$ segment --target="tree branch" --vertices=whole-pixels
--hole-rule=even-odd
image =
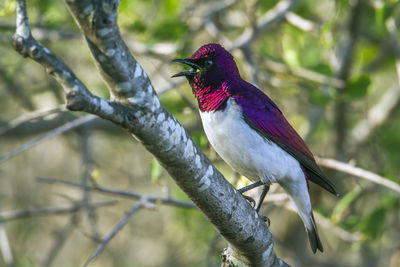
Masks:
[[[102,76],[111,91],[113,101],[106,100],[91,94],[84,85],[66,65],[49,50],[34,40],[30,32],[25,1],[19,0],[17,4],[17,30],[14,36],[14,47],[22,56],[28,56],[44,66],[55,79],[63,86],[67,100],[67,107],[71,110],[79,110],[94,114],[117,124],[133,133],[158,160],[180,187],[187,194],[230,244],[238,257],[247,265],[256,266],[287,266],[284,262],[277,257],[273,250],[272,236],[264,222],[246,201],[215,168],[178,122],[161,104],[146,74],[130,53],[120,36],[116,21],[118,5],[118,1],[67,1],[68,6],[82,30]]]
[[[146,201],[156,204],[170,205],[173,206],[187,208],[197,208],[193,203],[185,201],[181,201],[169,198],[165,198],[137,193],[130,191],[113,189],[98,185],[93,186],[87,186],[86,189],[101,193],[107,194],[115,196],[124,197],[139,200],[144,197],[148,200]],[[52,184],[58,184],[85,189],[84,185],[68,181],[56,179],[38,177],[37,180],[38,182]]]
[[[57,113],[61,112],[66,111],[65,105],[61,105],[61,106],[55,108],[38,110],[25,114],[9,122],[3,126],[0,127],[0,135],[29,121],[37,119],[42,118],[51,114]]]
[[[335,160],[336,159],[320,158],[316,157],[316,160],[319,165],[345,173],[358,177],[362,178],[377,184],[381,185],[390,189],[400,194],[400,185],[386,178],[369,171]]]
[[[109,242],[128,222],[131,217],[145,205],[146,205],[146,199],[141,199],[138,203],[134,204],[131,209],[127,212],[126,216],[121,219],[109,233],[101,242],[94,253],[92,255],[86,262],[84,265],[85,267],[90,265],[101,253]]]
[[[273,8],[267,12],[255,23],[254,28],[248,28],[233,42],[232,47],[229,47],[229,49],[242,48],[248,45],[260,34],[265,31],[274,23],[281,20],[285,19],[287,12],[296,4],[297,0],[282,0]]]
[[[96,119],[96,117],[91,115],[85,115],[87,116],[80,117],[74,120],[75,121],[68,122],[63,125],[36,138],[0,156],[0,163],[1,163],[37,145],[53,137],[61,134]]]
[[[0,213],[0,222],[2,222],[19,219],[26,218],[41,216],[54,215],[65,214],[78,211],[86,206],[94,208],[102,207],[107,206],[114,205],[118,202],[114,200],[115,201],[109,201],[95,202],[89,203],[86,205],[81,204],[83,203],[68,206],[51,208],[28,209],[24,210],[4,211]]]

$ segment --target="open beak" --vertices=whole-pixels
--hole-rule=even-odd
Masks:
[[[175,59],[171,62],[177,62],[185,64],[190,66],[191,68],[192,66],[192,70],[188,71],[186,71],[180,72],[170,77],[172,77],[173,78],[183,76],[192,76],[192,77],[198,74],[198,73],[201,68],[200,66],[196,64],[190,59]]]

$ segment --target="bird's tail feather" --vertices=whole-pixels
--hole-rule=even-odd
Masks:
[[[314,254],[316,253],[317,249],[323,252],[323,247],[319,237],[317,228],[315,222],[314,217],[312,212],[311,211],[310,218],[311,223],[307,225],[306,224],[306,229],[311,247]]]

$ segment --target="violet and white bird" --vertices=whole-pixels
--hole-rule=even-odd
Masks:
[[[194,94],[198,101],[203,127],[209,141],[221,158],[235,170],[255,183],[240,192],[259,185],[265,185],[262,200],[267,192],[270,184],[275,182],[281,185],[295,205],[307,231],[311,247],[314,253],[318,250],[323,251],[323,247],[319,237],[311,206],[308,185],[308,180],[314,182],[333,194],[337,195],[335,187],[317,165],[312,154],[302,139],[287,121],[281,111],[273,101],[259,89],[242,79],[232,55],[219,44],[208,44],[199,48],[190,58],[173,60],[189,65],[193,70],[179,72],[171,77],[185,76],[193,90]]]

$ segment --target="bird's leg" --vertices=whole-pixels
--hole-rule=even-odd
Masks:
[[[262,185],[264,185],[264,184],[261,180],[259,181],[258,181],[254,183],[239,189],[238,188],[239,193],[243,194],[243,193],[248,191],[254,188],[258,187]]]
[[[243,193],[259,186],[263,185],[264,184],[261,180],[254,183],[239,189],[238,188],[238,192],[242,194],[245,199],[249,202],[254,209],[256,207],[256,203],[254,199],[248,196],[244,195],[243,194]]]
[[[260,196],[258,204],[256,208],[257,213],[258,213],[265,198],[269,190],[270,186],[270,184],[265,184],[262,192]],[[269,228],[270,225],[270,219],[268,217],[264,216],[262,216],[262,218],[267,224]]]
[[[260,196],[258,204],[256,208],[256,210],[258,213],[264,200],[269,190],[270,186],[269,184],[265,184],[262,192]]]

